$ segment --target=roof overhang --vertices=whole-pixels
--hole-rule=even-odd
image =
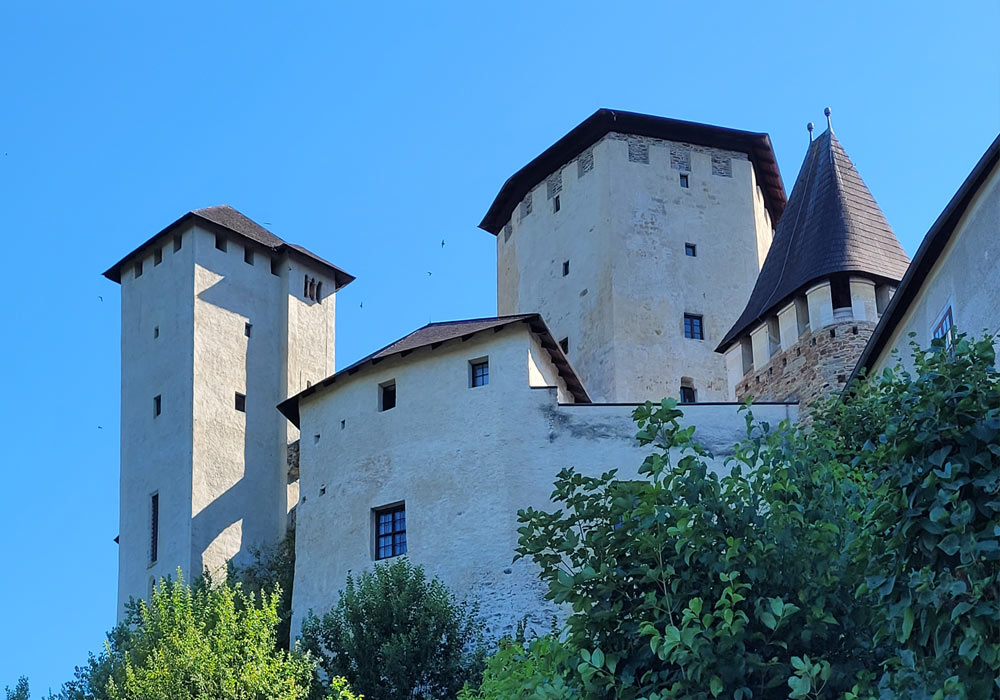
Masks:
[[[612,132],[693,144],[746,153],[755,169],[758,183],[764,195],[764,200],[774,226],[779,221],[786,202],[786,194],[774,152],[768,134],[745,131],[630,112],[600,109],[506,180],[478,227],[497,235],[510,218],[516,206],[529,192],[557,169],[563,166],[606,135]]]

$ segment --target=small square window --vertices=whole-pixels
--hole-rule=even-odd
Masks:
[[[154,263],[154,267],[162,263],[162,247],[159,247],[154,250],[154,258],[153,256]]]
[[[252,248],[248,245],[244,247],[244,260],[246,264],[254,265],[254,252]]]
[[[684,173],[679,174],[680,186],[682,188],[689,188],[689,175]]]
[[[135,278],[142,276],[143,272],[143,261],[141,260],[136,262],[134,268],[134,274]]]
[[[396,406],[396,387],[394,379],[379,385],[379,393],[378,410],[381,412],[390,410]]]
[[[374,510],[375,536],[375,559],[379,560],[406,554],[407,550],[405,504],[398,505]]]
[[[489,381],[489,368],[488,359],[483,359],[470,362],[470,388],[488,385]]]
[[[699,315],[684,314],[684,336],[687,338],[704,340],[703,327],[703,317]]]
[[[162,404],[161,395],[156,395],[153,399],[154,418],[160,416],[161,412]]]
[[[569,350],[569,342],[568,337],[559,340],[559,345],[565,355]]]
[[[155,325],[153,333],[154,340],[155,339],[159,337],[159,327]]]
[[[235,408],[237,411],[244,412],[246,411],[246,395],[238,392],[235,392]]]
[[[217,233],[215,236],[215,247],[219,250],[225,252],[227,249],[227,240],[225,235],[221,233]]]
[[[697,253],[696,249],[696,245],[692,243],[685,243],[685,255],[691,257],[696,257]]]
[[[250,323],[245,323],[245,329],[244,327],[245,336],[249,338],[250,336],[251,338],[252,328],[252,324]]]
[[[176,234],[173,239],[173,251],[176,252],[180,251],[182,247],[182,234]]]
[[[563,262],[562,267],[562,276],[568,276],[570,268],[570,264],[568,260]]]
[[[271,258],[270,263],[270,270],[271,274],[276,276],[280,276],[280,264],[278,258]]]
[[[560,198],[561,196],[557,195],[553,197],[553,212],[559,212],[561,207]]]

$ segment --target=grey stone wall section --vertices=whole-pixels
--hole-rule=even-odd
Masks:
[[[687,172],[691,172],[691,149],[679,146],[677,147],[671,147],[671,167],[676,170]]]
[[[590,149],[580,154],[577,161],[577,172],[578,178],[581,177],[588,172],[592,171],[594,166],[594,159],[593,150]]]
[[[523,219],[532,213],[532,192],[529,192],[521,203],[520,206],[520,219]]]
[[[562,192],[562,183],[561,168],[548,178],[546,182],[547,192],[547,198],[550,199]]]
[[[649,164],[649,144],[638,139],[630,138],[628,141],[628,158],[630,162]]]
[[[732,165],[731,158],[725,155],[718,153],[712,153],[712,174],[715,175],[725,177],[732,177]]]

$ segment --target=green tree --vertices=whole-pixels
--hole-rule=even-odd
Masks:
[[[278,647],[286,650],[290,649],[291,606],[294,580],[295,548],[295,529],[290,529],[285,537],[277,543],[269,546],[251,549],[251,561],[243,566],[236,566],[232,562],[228,562],[226,581],[232,584],[239,583],[244,592],[252,594],[258,598],[277,589],[280,593],[278,609],[279,621],[276,632],[276,639]]]
[[[614,471],[589,478],[568,468],[559,474],[552,497],[561,507],[552,512],[522,510],[518,557],[530,557],[538,564],[550,598],[571,608],[559,653],[567,654],[554,678],[566,680],[566,693],[537,692],[526,697],[657,699],[735,698],[989,697],[1000,671],[997,537],[1000,531],[1000,398],[991,337],[975,343],[960,336],[951,349],[938,342],[927,352],[915,353],[913,375],[894,369],[858,386],[847,401],[834,400],[819,409],[810,429],[748,421],[748,438],[737,446],[722,477],[711,472],[707,452],[694,438],[694,427],[680,427],[681,412],[672,400],[637,408],[638,441],[655,448],[640,469],[640,480],[621,481]],[[515,673],[544,665],[529,656],[514,657]]]
[[[29,700],[30,694],[28,680],[25,676],[20,676],[13,690],[8,686],[5,687],[6,700]]]
[[[403,557],[391,563],[378,565],[356,579],[349,576],[336,606],[320,618],[310,613],[303,625],[303,647],[320,657],[322,667],[328,675],[344,677],[370,700],[438,699],[454,698],[467,680],[478,684],[485,655],[482,623],[475,604],[460,603],[438,579],[427,579],[422,568],[413,566]]]

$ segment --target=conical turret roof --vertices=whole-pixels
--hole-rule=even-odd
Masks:
[[[828,129],[810,144],[809,149],[773,238],[772,244],[745,309],[716,350],[723,353],[744,334],[808,285],[838,273],[860,273],[873,278],[899,282],[906,270],[909,260],[879,207],[832,130]]]

